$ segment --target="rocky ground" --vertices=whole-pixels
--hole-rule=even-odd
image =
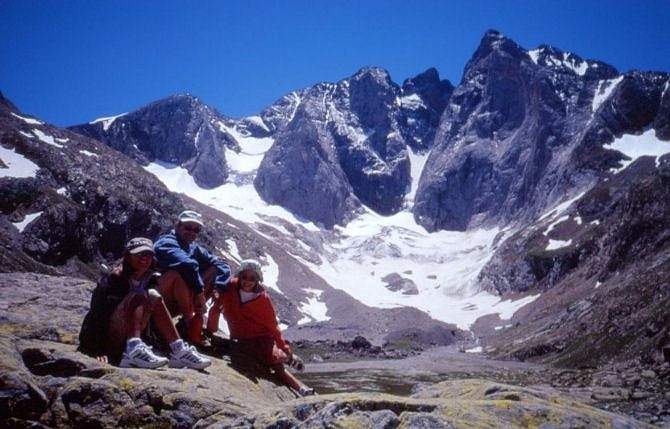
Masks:
[[[205,371],[168,369],[154,370],[122,369],[103,364],[76,351],[78,329],[88,305],[93,283],[87,280],[30,273],[2,273],[0,280],[0,427],[292,427],[485,427],[651,427],[639,420],[595,408],[582,396],[551,386],[521,387],[485,380],[471,378],[476,374],[463,371],[470,378],[451,380],[434,370],[441,362],[431,350],[408,359],[345,362],[329,365],[358,365],[391,362],[397,367],[389,373],[407,378],[408,366],[415,367],[419,361],[438,376],[402,395],[391,395],[362,389],[355,393],[327,394],[328,390],[314,384],[322,394],[313,398],[299,398],[287,389],[276,385],[269,375],[236,361],[235,356],[221,356]],[[443,357],[442,363],[455,368],[479,368],[480,373],[485,374],[484,368],[503,368],[511,374],[537,369],[535,365],[521,362],[500,363],[477,356],[453,351],[460,359]],[[641,378],[638,384],[646,386],[665,379],[666,373],[657,372],[656,378]],[[346,372],[365,376],[367,369],[350,367]],[[302,376],[307,381],[316,372],[311,364]],[[359,339],[355,345],[365,344]]]
[[[537,388],[550,387],[582,402],[601,409],[629,415],[637,419],[664,427],[670,427],[670,364],[664,363],[646,367],[635,361],[608,365],[598,368],[568,369],[526,362],[493,360],[478,353],[464,353],[455,346],[428,349],[420,354],[397,360],[377,360],[312,363],[308,364],[302,378],[321,392],[327,393],[340,392],[378,392],[401,395],[410,395],[433,384],[448,380],[481,379],[522,387]]]

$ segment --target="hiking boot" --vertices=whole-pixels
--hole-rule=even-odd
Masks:
[[[119,366],[125,368],[158,368],[167,364],[168,360],[167,358],[157,355],[153,352],[151,347],[142,342],[137,345],[129,352],[128,351],[124,352]]]
[[[184,368],[184,367],[201,370],[211,365],[211,360],[199,354],[196,350],[194,346],[184,344],[184,347],[177,351],[172,353],[169,362],[169,366],[172,368]]]
[[[312,388],[305,386],[301,386],[298,392],[300,396],[304,397],[307,396],[311,396],[315,395],[315,390]]]

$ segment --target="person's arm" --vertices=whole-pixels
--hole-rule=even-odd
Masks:
[[[171,237],[161,237],[155,244],[154,248],[155,252],[155,256],[161,268],[168,270],[176,270],[187,284],[194,290],[196,294],[203,292],[204,288],[204,284],[199,271],[199,264],[197,260],[193,258],[184,250],[179,245],[176,239]]]
[[[261,322],[270,332],[278,348],[284,351],[290,359],[292,356],[292,351],[287,341],[283,337],[279,328],[276,316],[276,312],[267,292],[264,292],[265,296],[261,298],[265,301],[266,305],[264,306],[263,311],[259,314]]]
[[[197,253],[199,262],[203,267],[207,268],[215,265],[217,272],[214,279],[214,285],[217,290],[225,290],[231,278],[231,270],[229,265],[225,261],[220,258],[215,256],[202,246],[198,246]]]

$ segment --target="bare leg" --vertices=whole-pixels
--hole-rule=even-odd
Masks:
[[[218,298],[214,303],[210,309],[208,316],[207,326],[207,330],[211,333],[215,333],[218,329],[220,317],[222,311],[223,303],[223,298],[220,294]]]
[[[179,339],[179,335],[173,323],[169,312],[161,296],[158,297],[150,295],[149,300],[151,308],[151,315],[154,321],[159,334],[170,344]]]
[[[194,293],[181,277],[176,271],[169,271],[162,276],[159,286],[159,290],[168,305],[169,310],[172,316],[179,315],[183,316],[187,326],[187,340],[192,343],[197,344],[202,344],[202,328],[204,321],[202,315],[195,314],[194,305]]]
[[[300,382],[295,376],[285,369],[283,365],[277,365],[272,367],[281,381],[286,385],[292,388],[297,391],[299,391],[301,387],[305,386],[304,383]]]
[[[129,307],[127,330],[127,338],[139,338],[142,332],[147,326],[151,313],[151,309],[147,297],[138,294],[132,297],[131,303]]]

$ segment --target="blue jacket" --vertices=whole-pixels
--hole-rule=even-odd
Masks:
[[[179,241],[174,230],[170,231],[172,232],[162,235],[154,244],[155,257],[159,266],[162,271],[175,270],[180,273],[185,282],[197,293],[204,291],[204,285],[202,277],[203,273],[213,265],[218,269],[214,280],[214,284],[217,289],[224,289],[230,280],[231,272],[229,265],[221,259],[214,256],[203,247],[193,243],[187,245]]]

